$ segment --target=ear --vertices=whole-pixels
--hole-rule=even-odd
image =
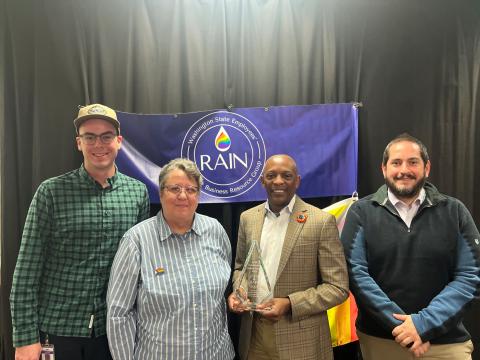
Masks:
[[[430,160],[428,160],[425,166],[425,177],[429,178],[428,177],[430,172],[431,166]]]
[[[382,164],[381,165],[381,170],[383,174],[383,177],[386,178],[386,174],[387,166]]]
[[[299,175],[297,175],[296,182],[296,188],[297,190],[300,185],[301,180],[301,176]]]
[[[123,139],[123,136],[119,135],[118,135],[116,139],[118,145],[118,149],[120,149]]]
[[[261,174],[260,179],[261,183],[264,188],[266,187],[265,182],[264,176],[262,175]]]
[[[81,138],[77,136],[76,138],[76,142],[78,151],[82,151],[81,142]]]

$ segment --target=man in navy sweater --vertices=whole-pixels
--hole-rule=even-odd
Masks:
[[[442,358],[451,360],[470,359],[473,347],[470,337],[462,322],[466,307],[480,292],[480,234],[468,210],[459,200],[442,194],[427,180],[431,166],[426,147],[417,139],[407,134],[401,134],[388,144],[383,155],[382,170],[386,183],[375,193],[355,203],[350,210],[341,236],[346,255],[350,278],[350,287],[357,301],[359,310],[357,328],[364,360],[397,360],[410,359],[414,356],[424,359]]]

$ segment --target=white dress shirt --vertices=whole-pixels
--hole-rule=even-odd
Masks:
[[[265,204],[265,218],[262,230],[260,245],[261,254],[272,291],[272,293],[269,293],[265,278],[261,276],[262,270],[260,269],[257,285],[257,302],[261,302],[265,300],[273,297],[273,289],[276,282],[277,272],[282,252],[284,240],[288,225],[290,216],[292,212],[296,197],[294,195],[289,204],[277,214],[271,211],[267,201]]]

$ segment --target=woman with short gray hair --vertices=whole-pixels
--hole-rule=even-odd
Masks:
[[[226,306],[224,295],[230,277],[231,247],[227,234],[219,222],[215,219],[196,213],[202,181],[201,175],[194,162],[186,159],[174,159],[162,168],[159,178],[159,186],[161,209],[157,215],[135,226],[124,235],[113,263],[107,297],[108,310],[107,331],[112,356],[115,360],[132,359],[189,359],[222,360],[235,358],[233,348],[228,332]]]

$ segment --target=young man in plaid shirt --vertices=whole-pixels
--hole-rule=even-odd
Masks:
[[[76,141],[78,150],[82,152],[84,160],[80,168],[45,181],[38,188],[29,209],[23,233],[21,246],[14,275],[10,299],[13,329],[13,343],[16,348],[16,360],[38,360],[44,343],[53,344],[56,360],[99,359],[111,359],[106,336],[106,292],[111,265],[120,239],[126,230],[149,216],[149,199],[145,184],[119,173],[114,163],[122,142],[120,127],[115,111],[101,104],[93,104],[81,108],[74,122],[77,133]]]

